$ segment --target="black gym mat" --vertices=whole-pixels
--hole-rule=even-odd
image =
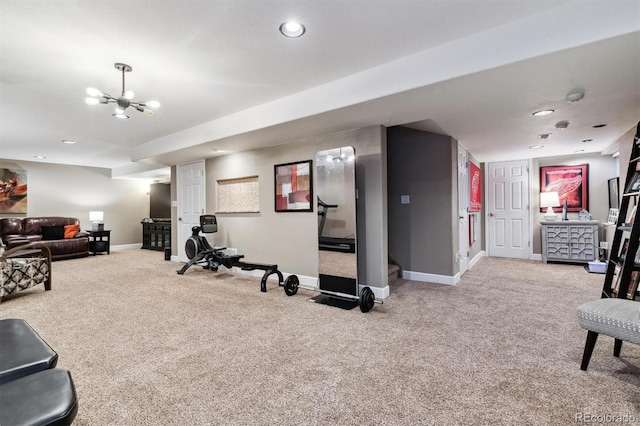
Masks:
[[[360,304],[358,300],[350,300],[328,296],[328,295],[321,294],[311,298],[307,300],[310,302],[318,303],[347,310],[352,309]]]

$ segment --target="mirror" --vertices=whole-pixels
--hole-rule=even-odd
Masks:
[[[358,283],[356,239],[356,197],[355,174],[355,151],[353,147],[342,147],[318,152],[316,159],[318,226],[319,280],[318,284],[320,291],[358,296]]]

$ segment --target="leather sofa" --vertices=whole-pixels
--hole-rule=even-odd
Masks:
[[[80,223],[78,219],[69,217],[29,217],[25,218],[0,218],[0,237],[5,243],[8,249],[24,244],[36,241],[45,245],[49,248],[51,255],[51,260],[60,260],[89,256],[89,234],[80,229]],[[65,236],[65,229],[68,234]]]

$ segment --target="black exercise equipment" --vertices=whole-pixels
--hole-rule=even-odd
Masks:
[[[383,300],[376,300],[373,292],[368,286],[364,286],[360,292],[360,296],[354,296],[342,293],[322,290],[320,296],[329,297],[339,302],[341,301],[348,302],[357,302],[362,312],[365,313],[371,310],[375,303],[383,304]],[[300,286],[299,278],[295,275],[290,275],[284,282],[284,291],[287,296],[292,296],[296,294],[299,288],[315,291],[318,289],[308,287]],[[347,307],[348,310],[351,307]]]
[[[185,253],[190,260],[176,273],[183,275],[188,268],[196,264],[203,265],[203,268],[213,271],[217,271],[220,265],[226,268],[239,267],[243,270],[247,271],[256,270],[264,270],[265,272],[261,280],[261,292],[266,292],[266,283],[269,276],[273,274],[277,274],[279,281],[279,285],[283,287],[283,275],[278,269],[278,265],[270,264],[252,263],[240,261],[245,255],[229,255],[225,253],[226,247],[212,247],[204,236],[199,233],[213,233],[217,232],[217,221],[215,215],[200,215],[200,226],[196,226],[192,227],[192,234],[185,243]]]
[[[335,251],[350,253],[355,253],[355,238],[343,238],[322,236],[323,229],[324,227],[328,209],[333,208],[338,208],[338,205],[334,204],[328,204],[324,202],[318,197],[317,199],[318,205],[318,214],[319,218],[318,228],[319,248],[320,250]]]

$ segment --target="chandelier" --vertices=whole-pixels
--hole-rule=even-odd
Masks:
[[[117,98],[94,88],[88,88],[86,93],[90,96],[84,99],[88,105],[107,104],[112,103],[116,104],[115,112],[111,116],[122,119],[127,119],[130,117],[124,113],[128,106],[134,108],[149,117],[153,115],[153,111],[147,108],[158,108],[160,105],[158,101],[132,101],[135,95],[133,91],[129,90],[125,90],[125,72],[132,72],[132,67],[123,63],[114,63],[115,69],[122,72],[122,88],[121,95]]]

